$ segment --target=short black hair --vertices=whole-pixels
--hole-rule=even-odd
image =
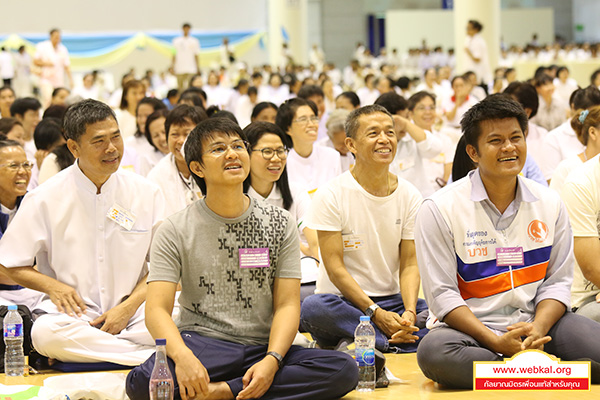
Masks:
[[[239,123],[236,118],[234,114],[229,111],[225,110],[217,110],[217,111],[213,113],[208,117],[211,118],[226,118],[239,125]]]
[[[391,91],[383,94],[377,98],[374,104],[379,105],[385,108],[390,114],[394,115],[401,111],[408,109],[408,103],[406,99],[395,92]]]
[[[595,85],[591,85],[583,89],[578,89],[574,91],[570,99],[570,104],[574,110],[583,109],[587,109],[591,107],[596,105],[600,105],[600,91]]]
[[[7,135],[14,127],[16,125],[22,126],[22,124],[20,121],[13,117],[7,117],[5,118],[0,118],[0,134],[4,134]]]
[[[405,76],[401,76],[396,82],[397,86],[401,89],[403,90],[407,90],[409,88],[410,82],[410,78],[409,78]]]
[[[191,28],[191,27],[190,23],[186,23],[188,22],[184,23],[182,26],[182,29],[187,28]]]
[[[44,150],[48,151],[52,150],[54,144],[55,144],[63,137],[61,123],[59,119],[50,117],[39,122],[36,127],[33,134],[33,138],[35,145],[38,150]]]
[[[276,119],[276,124],[286,133],[287,140],[284,144],[292,149],[293,145],[291,138],[287,134],[289,130],[299,107],[306,106],[310,107],[316,117],[318,114],[318,110],[314,102],[298,97],[297,98],[289,99],[280,106],[277,112]]]
[[[179,93],[178,89],[170,89],[167,93],[166,98],[169,99],[174,97],[178,95]]]
[[[204,120],[208,119],[206,112],[201,108],[184,104],[180,104],[182,105],[177,105],[174,109],[170,111],[166,118],[165,123],[165,134],[168,141],[170,127],[173,125],[182,125],[190,123],[196,125]]]
[[[471,24],[476,31],[479,32],[483,29],[483,25],[479,22],[476,20],[469,20],[468,23]]]
[[[253,149],[264,134],[273,134],[278,135],[285,147],[286,137],[287,135],[276,125],[268,122],[258,121],[250,124],[244,128],[243,132],[249,144],[249,152]],[[275,184],[281,193],[283,201],[283,208],[289,211],[289,210],[293,203],[293,200],[289,186],[289,182],[287,172],[287,168],[284,168],[283,172]],[[244,183],[244,192],[247,192],[251,184],[251,175],[249,174]]]
[[[424,98],[428,97],[432,100],[434,104],[436,103],[436,99],[435,95],[427,91],[421,91],[414,94],[409,98],[407,102],[407,106],[408,110],[412,112],[418,103],[424,99]]]
[[[243,141],[248,141],[239,125],[226,118],[209,118],[201,122],[191,131],[186,140],[184,148],[185,159],[189,169],[191,162],[196,161],[202,166],[204,165],[202,157],[205,152],[203,145],[205,141],[212,138],[218,134],[224,134],[228,136],[239,136]],[[204,195],[206,195],[206,181],[192,172],[192,176]]]
[[[527,132],[528,120],[527,116],[522,106],[516,101],[506,94],[492,94],[470,108],[463,116],[461,120],[461,126],[465,139],[467,145],[472,145],[478,152],[478,141],[481,134],[481,122],[491,120],[497,120],[509,118],[515,118],[524,134]]]
[[[33,111],[37,111],[41,109],[41,103],[36,99],[32,97],[27,97],[23,98],[19,98],[14,101],[10,108],[10,112],[12,116],[18,115],[23,116],[26,112],[31,110]]]
[[[67,109],[67,106],[63,105],[56,104],[50,106],[45,110],[43,114],[42,119],[51,118],[58,118],[61,122]]]
[[[251,116],[251,120],[255,119],[262,111],[268,108],[272,108],[273,109],[277,112],[278,110],[278,106],[271,102],[260,102],[253,108]]]
[[[346,98],[355,108],[360,106],[360,99],[356,93],[352,91],[345,91],[338,95],[336,99],[342,97]]]
[[[542,73],[534,78],[533,83],[536,88],[540,87],[544,85],[553,83],[553,79],[548,75],[544,73]]]
[[[85,134],[88,125],[94,124],[112,118],[116,123],[116,117],[114,111],[106,104],[96,100],[91,99],[87,99],[76,103],[68,107],[63,119],[63,132],[66,139],[71,139],[78,142],[83,134]]]
[[[534,86],[529,83],[525,82],[521,82],[515,81],[516,82],[511,82],[503,92],[512,96],[521,104],[524,109],[527,108],[531,109],[531,113],[529,119],[533,118],[536,114],[538,110],[539,106],[539,98]]]
[[[68,91],[66,92],[70,93],[70,90],[64,87],[58,87],[54,89],[53,90],[51,96],[53,98],[57,96],[60,92],[61,91]]]
[[[317,85],[304,85],[299,91],[297,96],[300,98],[308,100],[310,98],[314,96],[319,96],[325,98],[324,93],[321,87]]]
[[[345,124],[345,128],[346,136],[350,138],[355,138],[357,133],[360,126],[360,117],[366,115],[370,115],[376,113],[382,113],[387,115],[393,120],[392,114],[384,107],[380,105],[375,104],[373,105],[368,105],[351,111],[346,120]]]

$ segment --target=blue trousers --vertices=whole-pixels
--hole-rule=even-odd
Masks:
[[[503,357],[483,346],[472,337],[460,331],[447,327],[440,327],[432,330],[423,340],[418,350],[417,355],[418,364],[425,376],[448,387],[471,389],[473,384],[473,361],[502,361]],[[566,361],[572,361],[584,358],[592,359],[592,363],[600,363],[600,346],[597,341],[600,334],[600,323],[567,311],[554,325],[547,334],[553,339],[544,346],[544,351]],[[593,380],[592,383],[600,383]]]
[[[336,399],[355,389],[358,381],[358,369],[353,358],[341,352],[317,349],[306,349],[299,346],[292,346],[284,358],[282,367],[276,374],[270,388],[260,399],[273,399]],[[186,345],[202,363],[208,372],[211,382],[227,382],[235,398],[243,387],[242,377],[251,366],[265,357],[268,346],[247,346],[235,343],[204,337],[194,332],[182,332],[182,337]],[[131,400],[147,400],[149,396],[149,382],[154,364],[155,357],[151,356],[147,361],[129,372],[126,383],[126,392]],[[169,357],[168,361],[175,385],[175,399],[180,399],[174,363]]]
[[[306,298],[301,307],[301,327],[310,333],[321,347],[334,347],[342,338],[353,338],[356,327],[359,323],[360,317],[365,314],[353,305],[348,299],[332,294],[316,294]],[[390,344],[387,337],[374,323],[376,335],[376,348],[381,351],[398,353],[405,352],[416,352],[420,340],[415,343],[397,344]],[[405,310],[402,298],[400,294],[388,296],[371,298],[374,302],[387,311],[395,312],[401,315]],[[428,309],[424,300],[419,299],[416,306],[417,319],[416,326],[421,329],[415,333],[421,339],[429,331],[424,327],[428,314]]]

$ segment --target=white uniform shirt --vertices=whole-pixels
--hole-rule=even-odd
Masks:
[[[573,155],[579,154],[584,151],[585,147],[578,139],[574,131],[570,125],[570,121],[568,120],[548,133],[545,138],[543,144],[542,159],[537,161],[546,179],[551,179],[556,168],[561,161]]]
[[[147,178],[157,184],[162,192],[166,201],[166,217],[184,209],[190,204],[201,197],[201,193],[200,189],[195,182],[192,174],[187,180],[182,176],[177,168],[173,154],[169,154],[161,159],[152,170],[148,173]]]
[[[196,38],[189,36],[181,36],[173,39],[173,45],[176,51],[175,55],[174,70],[175,74],[195,74],[197,71],[197,57],[200,53],[200,43]]]
[[[51,84],[55,88],[65,86],[64,82],[65,68],[71,65],[68,52],[65,46],[61,43],[55,48],[49,40],[38,43],[34,59],[53,64],[54,66],[42,67],[42,73],[41,78]]]
[[[470,51],[473,57],[477,58],[481,61],[477,62],[473,61],[467,54],[464,58],[464,71],[472,71],[476,74],[478,82],[489,82],[491,79],[491,72],[488,59],[488,52],[487,45],[482,36],[479,33],[472,36],[467,36],[465,39],[465,45]]]
[[[398,187],[391,195],[383,197],[373,196],[365,190],[348,171],[317,191],[312,201],[306,221],[308,227],[316,230],[327,231],[341,231],[344,242],[343,258],[346,269],[368,296],[385,296],[400,293],[399,278],[400,256],[399,246],[402,240],[414,240],[414,220],[422,199],[417,189],[407,181],[398,177]],[[325,293],[342,294],[331,282],[325,268],[319,268],[319,274],[315,293]]]
[[[339,153],[335,150],[322,146],[314,145],[311,155],[307,158],[301,157],[293,148],[289,153],[287,161],[287,170],[290,183],[290,187],[298,187],[306,189],[310,195],[323,185],[342,173],[340,157]]]
[[[342,154],[338,152],[340,157],[342,172],[346,172],[354,165],[355,161],[354,157],[351,152],[347,152],[346,155],[342,155]],[[327,147],[335,150],[334,146],[330,138],[326,137],[316,142],[316,145]]]
[[[568,176],[565,184],[562,189],[561,195],[569,215],[574,237],[600,238],[600,156],[597,155],[576,169]],[[577,262],[573,272],[573,284],[571,290],[572,307],[579,307],[600,292],[600,288],[585,278]]]
[[[443,150],[443,143],[441,139],[426,131],[427,138],[418,143],[407,133],[401,140],[399,140],[395,157],[390,167],[390,172],[410,182],[419,190],[423,197],[427,197],[433,194],[434,190],[425,171],[423,160],[433,158],[439,155]]]
[[[530,121],[528,123],[528,131],[526,139],[527,148],[527,152],[536,162],[539,165],[541,161],[544,157],[543,149],[543,145],[545,138],[548,134],[548,130]]]
[[[0,242],[0,263],[8,268],[37,265],[39,272],[56,279],[76,289],[85,303],[92,311],[101,314],[116,306],[131,293],[139,281],[147,272],[146,261],[154,230],[164,217],[164,200],[157,186],[137,175],[119,170],[111,175],[97,195],[97,187],[85,176],[76,163],[58,174],[26,195],[17,214]],[[127,211],[136,219],[129,231],[107,216],[116,205]],[[50,313],[58,313],[57,307],[46,296],[39,308]]]

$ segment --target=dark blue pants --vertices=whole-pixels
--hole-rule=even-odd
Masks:
[[[284,365],[276,374],[270,388],[260,399],[273,399],[336,399],[355,389],[358,379],[358,370],[355,361],[349,356],[341,352],[317,349],[306,349],[299,346],[292,346],[284,358]],[[182,339],[208,371],[211,382],[227,382],[235,398],[243,388],[242,377],[251,366],[265,357],[267,346],[247,346],[235,343],[204,337],[194,332],[182,332]],[[149,396],[149,380],[154,364],[155,357],[151,356],[146,362],[130,371],[127,377],[126,388],[127,394],[131,400],[147,400]],[[180,399],[174,363],[169,357],[168,363],[175,382],[175,399]]]
[[[425,376],[448,387],[471,389],[473,384],[473,361],[502,361],[503,357],[483,346],[472,337],[460,331],[447,327],[440,327],[432,330],[423,341],[418,350],[417,355],[418,364]],[[600,334],[600,323],[575,314],[571,312],[567,312],[552,326],[547,335],[553,339],[544,346],[544,351],[557,357],[564,361],[572,361],[584,358],[588,358],[600,364],[600,346],[598,342]]]
[[[301,326],[308,331],[321,347],[333,347],[343,338],[353,338],[356,327],[359,323],[360,317],[365,314],[353,305],[348,299],[332,294],[316,294],[306,298],[303,302],[301,308]],[[413,343],[390,345],[387,336],[373,323],[376,333],[376,348],[383,352],[415,352],[420,341]],[[387,311],[395,312],[402,315],[405,311],[401,294],[382,297],[370,297],[374,302]],[[424,327],[428,314],[428,309],[424,300],[418,299],[416,310],[417,316],[416,326],[421,329],[415,333],[420,339],[429,331]]]

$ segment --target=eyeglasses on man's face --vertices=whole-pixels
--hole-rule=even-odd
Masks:
[[[16,162],[12,162],[4,164],[1,164],[0,167],[9,169],[16,172],[17,171],[21,168],[22,168],[27,171],[31,171],[33,167],[33,163],[29,161],[27,161],[20,163]]]
[[[217,157],[222,155],[226,153],[230,149],[239,154],[246,152],[247,153],[249,145],[247,141],[241,140],[236,140],[229,144],[221,143],[212,144],[209,148],[204,154],[210,154]]]

